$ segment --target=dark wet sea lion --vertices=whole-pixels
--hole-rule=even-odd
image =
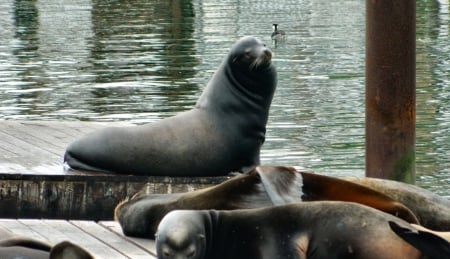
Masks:
[[[186,193],[170,194],[138,194],[129,200],[117,205],[115,212],[115,219],[118,220],[125,235],[152,238],[161,219],[170,211],[180,209],[200,210],[205,209],[229,210],[264,207],[306,201],[333,200],[358,202],[398,216],[412,223],[417,223],[416,217],[407,207],[383,194],[363,186],[335,178],[322,176],[309,173],[299,172],[292,168],[286,167],[259,166],[245,174],[239,175],[215,186]]]
[[[430,259],[435,259],[450,258],[450,242],[442,237],[437,235],[436,232],[423,231],[419,230],[414,230],[414,228],[407,228],[399,226],[396,222],[389,222],[390,227],[396,234],[409,243],[415,247]]]
[[[359,259],[390,258],[420,258],[420,252],[391,231],[387,221],[392,221],[402,226],[408,226],[407,223],[395,217],[372,208],[354,203],[324,201],[316,202],[300,203],[256,209],[225,211],[203,210],[199,211],[187,210],[172,211],[164,217],[159,226],[156,237],[157,254],[159,259],[180,258],[203,259],[246,259],[250,258],[261,259],[286,258],[352,258]]]
[[[193,109],[154,123],[131,127],[106,128],[92,133],[72,143],[67,147],[64,160],[70,167],[75,169],[143,175],[178,176],[216,176],[238,171],[243,172],[260,163],[260,149],[265,139],[266,126],[270,106],[276,86],[276,71],[271,62],[272,53],[265,44],[253,37],[244,37],[235,43],[222,63],[209,82]]]

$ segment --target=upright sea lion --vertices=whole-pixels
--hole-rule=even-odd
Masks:
[[[186,193],[170,194],[147,194],[139,193],[129,200],[117,205],[115,212],[115,218],[121,225],[125,235],[152,238],[161,219],[170,211],[180,209],[200,210],[205,209],[230,210],[255,208],[307,201],[329,200],[350,201],[361,203],[400,217],[412,223],[418,223],[417,219],[411,211],[402,204],[375,190],[343,180],[297,171],[293,168],[285,167],[259,166],[244,174],[239,175],[215,186]]]
[[[369,207],[354,203],[325,201],[319,202],[300,203],[256,209],[225,211],[203,210],[199,211],[187,210],[172,211],[164,217],[159,226],[156,236],[156,243],[157,255],[159,259],[179,258],[204,259],[244,259],[253,258],[258,259],[291,258],[295,259],[310,258],[348,258],[363,259],[386,258],[420,258],[421,254],[418,250],[397,236],[389,227],[388,220],[407,227],[407,223],[397,218]]]
[[[276,86],[276,71],[271,62],[272,53],[264,43],[253,37],[244,37],[235,43],[222,63],[209,82],[193,109],[157,122],[134,127],[108,128],[94,132],[70,144],[66,151],[64,159],[70,167],[76,169],[144,175],[177,176],[216,176],[238,171],[242,172],[260,163],[260,149],[265,139],[266,126],[270,106]]]

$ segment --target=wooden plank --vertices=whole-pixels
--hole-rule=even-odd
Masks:
[[[154,240],[141,238],[129,237],[124,235],[121,228],[119,223],[115,221],[99,221],[98,224],[121,236],[127,240],[148,251],[156,257],[156,245]]]
[[[61,157],[61,149],[65,148],[60,144],[61,140],[53,137],[54,133],[48,131],[45,126],[41,126],[38,130],[33,124],[29,124],[26,126],[21,123],[8,123],[3,127],[2,127],[1,131],[6,132],[12,136],[18,139],[30,144],[30,145],[38,147],[59,157]]]
[[[107,228],[92,221],[69,221],[73,224],[87,233],[95,237],[104,243],[109,245],[109,246],[130,258],[154,258],[148,254],[152,251],[142,249],[138,246],[132,243],[127,241],[123,236],[111,231]]]
[[[0,127],[1,146],[6,149],[18,156],[22,156],[26,153],[26,156],[41,156],[41,154],[49,156],[53,158],[57,156],[55,154],[44,150],[35,143],[31,143],[16,136],[15,137],[16,133],[8,132],[3,131]]]
[[[112,258],[128,258],[114,249],[113,249],[96,238],[83,231],[67,221],[61,220],[25,220],[21,219],[20,222],[30,227],[32,230],[37,232],[44,236],[52,243],[57,243],[66,240],[76,244],[88,251],[97,258],[103,258],[107,259]]]
[[[97,258],[143,258],[156,259],[156,253],[154,247],[154,241],[145,239],[125,237],[121,232],[119,223],[111,221],[104,221],[98,224],[92,221],[74,221],[54,220],[0,219],[0,229],[17,236],[22,236],[39,240],[53,244],[66,240],[78,245],[88,251]],[[147,248],[152,247],[152,249]]]
[[[0,219],[0,227],[9,231],[15,235],[22,236],[39,240],[46,242],[47,242],[51,241],[48,239],[25,224],[24,224],[17,220],[11,219]]]

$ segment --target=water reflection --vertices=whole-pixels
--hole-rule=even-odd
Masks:
[[[417,84],[417,130],[416,134],[417,170],[422,175],[419,179],[420,184],[431,189],[436,189],[443,185],[448,196],[448,187],[450,180],[450,158],[449,146],[443,143],[449,143],[450,130],[449,119],[450,105],[449,100],[450,72],[449,68],[450,50],[448,43],[449,33],[449,1],[417,1],[417,76],[416,82]]]
[[[90,60],[95,76],[95,87],[91,91],[92,96],[89,100],[89,105],[95,113],[108,113],[112,105],[121,110],[131,101],[122,97],[126,96],[135,97],[134,102],[143,105],[131,108],[131,112],[137,113],[152,106],[163,107],[168,111],[175,113],[187,108],[178,104],[183,95],[198,91],[198,86],[188,82],[195,74],[194,67],[199,63],[195,56],[194,42],[192,38],[194,15],[192,3],[186,0],[182,1],[116,1],[112,3],[97,1],[93,3],[93,30],[95,35]],[[162,98],[151,98],[154,93],[163,92]],[[185,105],[191,106],[192,102]]]
[[[283,164],[330,175],[364,175],[364,1],[287,0],[275,1],[209,0],[164,0],[144,1],[55,0],[41,1],[12,0],[0,2],[0,119],[90,120],[101,121],[125,120],[140,123],[157,120],[191,108],[232,43],[241,36],[254,35],[264,40],[274,50],[274,61],[279,73],[279,85],[272,105],[266,141],[262,154],[262,162],[269,164]],[[422,0],[417,2],[417,162],[418,184],[444,195],[450,196],[448,185],[450,181],[450,118],[449,25],[449,5],[447,0]],[[271,41],[272,23],[278,23],[287,33],[287,39],[282,42]]]

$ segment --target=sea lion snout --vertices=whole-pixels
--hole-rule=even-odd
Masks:
[[[264,48],[262,52],[263,60],[263,62],[261,63],[266,64],[270,64],[271,62],[272,56],[272,52],[269,48],[265,47]]]

